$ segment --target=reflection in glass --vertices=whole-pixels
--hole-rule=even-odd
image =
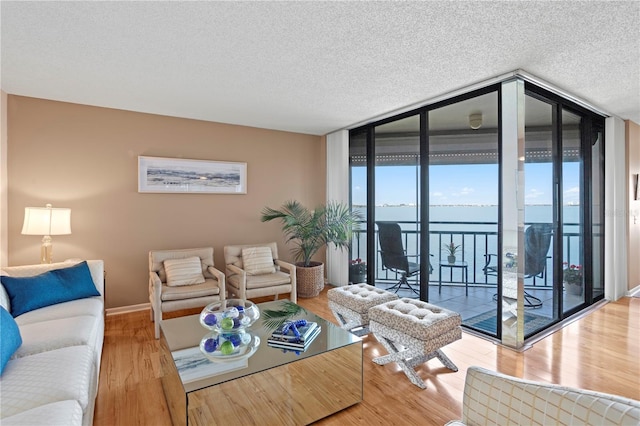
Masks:
[[[363,218],[367,218],[367,196],[368,192],[367,177],[367,131],[351,132],[349,142],[350,186],[351,208],[360,212]],[[354,232],[350,250],[351,252],[350,259],[353,264],[359,258],[361,263],[367,259],[367,220],[365,219],[361,224],[359,230]],[[352,275],[350,270],[349,282],[353,283],[358,282],[367,282],[366,271],[366,262],[364,274],[360,274],[356,277]]]
[[[553,154],[555,146],[554,135],[552,130],[554,123],[552,105],[528,95],[525,98],[525,153],[524,176],[524,211],[525,215],[524,244],[524,286],[525,299],[524,328],[525,336],[540,330],[557,318],[553,290],[555,282],[553,264],[555,229],[554,210],[557,201],[554,194],[554,169]]]
[[[603,166],[604,155],[603,132],[601,126],[596,126],[592,133],[591,150],[591,221],[592,243],[592,283],[593,299],[604,296],[604,205],[604,164]]]
[[[562,279],[564,291],[563,303],[564,312],[583,303],[584,299],[584,248],[582,219],[583,215],[582,190],[582,169],[580,117],[566,110],[562,110],[562,185],[561,189],[562,205],[563,257],[562,255],[563,275]]]

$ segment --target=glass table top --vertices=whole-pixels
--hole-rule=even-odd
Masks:
[[[260,317],[249,329],[260,341],[256,348],[242,357],[233,357],[225,361],[212,361],[200,351],[200,341],[210,332],[199,323],[199,315],[186,316],[162,321],[161,326],[163,336],[172,354],[186,392],[191,392],[206,387],[215,385],[320,354],[358,342],[360,338],[307,310],[285,299],[258,304],[260,311]],[[265,319],[264,311],[280,311],[287,307],[299,308],[299,312],[287,317],[288,320],[304,319],[315,322],[321,328],[320,332],[306,348],[297,352],[270,346],[267,341],[275,327]]]

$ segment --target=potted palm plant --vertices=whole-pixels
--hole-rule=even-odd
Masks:
[[[443,251],[445,251],[448,255],[447,257],[448,263],[453,264],[456,262],[456,254],[458,251],[460,247],[460,245],[456,245],[453,241],[451,242],[443,245]]]
[[[262,222],[280,219],[282,223],[282,228],[289,242],[294,244],[292,252],[296,261],[296,270],[298,297],[316,297],[324,287],[324,263],[312,261],[312,257],[323,247],[331,244],[340,249],[344,249],[350,246],[353,231],[358,229],[361,216],[358,212],[352,210],[346,205],[335,202],[330,202],[310,210],[297,201],[287,201],[278,210],[267,207],[263,209],[261,218]]]

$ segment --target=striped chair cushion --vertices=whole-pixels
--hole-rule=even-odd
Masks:
[[[251,247],[242,249],[242,256],[244,265],[244,269],[248,275],[258,275],[275,273],[275,268],[271,250],[269,247]]]
[[[167,286],[178,286],[198,284],[204,283],[205,279],[203,275],[201,262],[199,257],[188,257],[190,258],[178,259],[168,259],[163,262],[167,277]]]

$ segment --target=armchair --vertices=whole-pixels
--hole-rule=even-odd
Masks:
[[[203,307],[210,303],[226,299],[224,274],[214,267],[213,252],[213,247],[200,248],[175,250],[153,250],[149,252],[149,298],[151,306],[151,319],[155,324],[155,336],[157,340],[160,335],[160,326],[163,312],[171,312],[191,308]]]
[[[640,402],[620,396],[599,392],[518,378],[476,366],[470,366],[467,371],[463,395],[462,419],[448,422],[444,426],[486,425],[638,425],[640,421]]]
[[[228,292],[241,299],[249,299],[259,297],[275,295],[276,300],[280,293],[290,293],[290,298],[292,302],[297,302],[296,275],[296,268],[293,264],[279,260],[278,255],[277,244],[274,242],[261,244],[229,245],[224,247],[224,255],[226,267],[227,284]]]

